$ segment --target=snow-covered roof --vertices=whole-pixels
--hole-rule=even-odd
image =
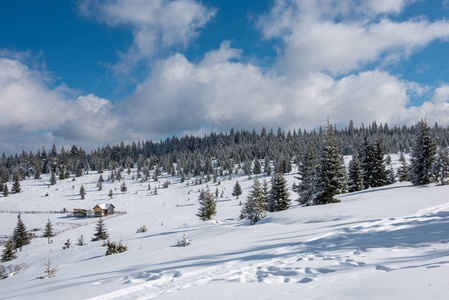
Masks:
[[[112,204],[108,203],[102,203],[95,205],[99,207],[102,209],[107,210],[110,206],[114,207]]]

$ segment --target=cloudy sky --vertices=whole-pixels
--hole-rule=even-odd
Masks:
[[[286,129],[301,128],[311,129],[324,124],[328,115],[332,122],[342,127],[351,120],[357,125],[374,121],[394,125],[415,124],[421,117],[444,126],[449,124],[449,0],[122,0],[34,0],[2,1],[0,13],[0,153],[35,150],[55,144],[58,148],[75,144],[88,148],[125,141],[159,139],[169,136],[241,129],[282,128]]]

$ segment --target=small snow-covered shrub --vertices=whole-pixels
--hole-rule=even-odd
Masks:
[[[19,264],[17,265],[10,265],[8,266],[0,265],[0,279],[4,279],[12,276],[23,270],[24,270],[29,266],[25,264]]]
[[[181,247],[185,247],[191,245],[191,241],[190,236],[185,237],[187,236],[184,234],[183,233],[183,237],[180,241],[179,239],[176,246]]]
[[[110,242],[109,240],[106,244],[106,245],[108,248],[105,255],[110,255],[127,251],[127,245],[123,245],[122,241],[121,241],[118,243],[114,241]]]
[[[147,229],[145,225],[141,226],[136,232],[136,233],[140,233],[147,232]]]
[[[45,264],[46,268],[44,272],[45,273],[47,278],[55,277],[56,271],[57,271],[57,267],[52,267],[51,264],[52,264],[50,260],[50,259],[47,260],[49,261]]]

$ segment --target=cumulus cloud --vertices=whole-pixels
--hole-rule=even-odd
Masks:
[[[447,40],[449,36],[449,22],[444,20],[436,22],[430,22],[424,19],[401,22],[393,21],[388,18],[388,14],[400,12],[408,1],[360,1],[350,0],[340,1],[330,0],[308,1],[298,1],[278,0],[269,14],[262,16],[257,24],[266,38],[281,38],[284,43],[283,53],[278,59],[279,68],[291,76],[302,76],[314,72],[328,71],[335,75],[347,74],[360,71],[368,64],[406,57],[415,51],[427,45],[437,39]]]
[[[78,141],[93,142],[107,142],[119,138],[117,127],[118,123],[117,118],[114,114],[112,104],[108,100],[99,98],[93,95],[81,96],[73,100],[72,93],[67,93],[68,87],[62,86],[51,89],[46,83],[47,76],[36,70],[31,69],[17,60],[0,58],[0,134],[2,138],[1,147],[8,150],[12,145],[32,143],[44,144],[48,142],[71,143]]]
[[[80,6],[80,10],[83,15],[94,18],[111,26],[125,26],[131,28],[134,38],[133,43],[130,47],[127,53],[121,54],[121,60],[115,67],[115,71],[122,73],[126,73],[130,71],[138,61],[151,59],[157,54],[174,46],[184,48],[199,35],[199,31],[216,13],[215,9],[208,8],[194,0],[153,0],[149,1],[139,0],[86,0],[81,2]]]
[[[422,117],[445,123],[449,122],[449,110],[440,98],[448,95],[444,87],[435,91],[435,101],[439,103],[439,112],[433,111],[435,105],[407,108],[410,104],[410,95],[425,93],[428,88],[412,82],[407,82],[381,70],[365,71],[336,79],[330,75],[319,72],[311,73],[302,80],[294,83],[287,77],[264,71],[255,65],[236,60],[241,54],[240,50],[231,48],[229,42],[224,42],[219,49],[208,53],[203,60],[195,64],[189,61],[181,54],[177,54],[156,64],[152,77],[146,79],[125,102],[124,106],[129,122],[127,126],[137,132],[153,133],[153,136],[196,131],[200,129],[226,131],[231,127],[249,129],[262,127],[311,128],[324,123],[328,114],[334,123],[345,124],[352,119],[356,124],[367,123],[376,120],[383,123],[396,124],[413,124]]]

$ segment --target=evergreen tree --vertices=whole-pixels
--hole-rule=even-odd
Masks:
[[[26,227],[20,218],[19,219],[16,227],[14,230],[12,238],[14,242],[14,246],[16,249],[20,249],[20,251],[22,251],[22,247],[30,243],[30,239],[29,234],[26,229]]]
[[[353,192],[360,191],[364,189],[363,183],[362,172],[360,162],[358,158],[358,154],[359,153],[355,152],[352,159],[349,164],[349,171],[348,190],[349,192]]]
[[[81,163],[77,163],[76,169],[76,173],[75,176],[77,177],[81,177],[83,174],[82,166]]]
[[[55,174],[53,169],[51,170],[50,185],[55,185],[56,183],[56,179]]]
[[[17,170],[14,174],[13,179],[14,182],[13,183],[12,190],[11,190],[13,194],[19,193],[21,192],[20,181],[20,175],[18,171]]]
[[[314,188],[313,203],[307,203],[316,205],[335,202],[334,195],[341,193],[344,189],[346,175],[342,166],[342,156],[337,146],[332,127],[328,125],[326,139],[322,147],[319,160],[317,166],[314,182]]]
[[[102,218],[99,218],[98,223],[97,221],[96,231],[94,234],[94,238],[93,236],[92,241],[105,240],[109,238],[109,236],[103,220]]]
[[[399,160],[400,162],[400,166],[398,169],[398,177],[400,182],[407,181],[409,180],[409,167],[404,155],[405,154],[401,151]]]
[[[252,190],[250,191],[245,204],[242,209],[241,213],[240,218],[248,218],[252,225],[259,221],[261,219],[265,217],[266,213],[266,204],[264,195],[263,191],[263,187],[262,187],[257,179],[255,179],[253,185]]]
[[[48,220],[46,224],[45,223],[45,228],[44,232],[43,237],[47,237],[48,239],[48,243],[50,243],[50,238],[54,236],[55,236],[53,229],[53,226],[51,221],[48,217]]]
[[[81,185],[79,194],[80,194],[82,200],[86,199],[85,198],[85,194],[86,195],[85,189],[83,185]]]
[[[374,172],[375,168],[374,148],[368,139],[367,135],[363,135],[363,141],[361,149],[361,153],[360,161],[362,169],[362,177],[365,190],[374,186],[375,178]]]
[[[254,163],[253,173],[257,175],[258,174],[262,173],[261,165],[259,161],[260,160],[256,158],[255,162]]]
[[[287,182],[281,173],[276,173],[278,174],[273,175],[271,181],[271,185],[270,196],[267,209],[271,212],[286,210],[290,207],[291,200],[289,198],[289,194],[287,186]]]
[[[242,194],[242,190],[240,185],[239,184],[237,180],[235,185],[233,189],[232,196],[236,197],[238,200],[238,197]]]
[[[121,186],[120,190],[122,193],[126,193],[127,191],[127,187],[124,181]]]
[[[430,130],[425,120],[421,120],[417,126],[417,134],[416,139],[413,145],[411,156],[410,178],[412,183],[415,185],[422,185],[429,184],[432,179],[432,169],[435,158],[436,150],[436,146],[431,135]]]
[[[207,190],[201,190],[198,201],[199,201],[200,206],[196,215],[202,220],[204,221],[212,219],[212,218],[216,213],[216,205],[217,203],[215,199],[214,200],[214,195],[209,191],[208,187]]]
[[[10,261],[18,257],[14,254],[16,253],[14,242],[12,237],[8,239],[2,252],[1,262],[5,262]]]
[[[373,172],[373,176],[372,187],[378,187],[383,186],[389,183],[388,178],[388,173],[386,169],[386,164],[384,158],[383,147],[381,142],[378,138],[373,148],[374,150]],[[391,162],[391,157],[390,160]]]
[[[315,176],[316,156],[315,152],[312,146],[309,145],[307,150],[302,153],[298,167],[298,177],[294,177],[300,181],[298,185],[295,190],[299,195],[299,199],[297,200],[300,204],[304,204],[311,200],[313,195],[313,181]]]
[[[6,197],[9,195],[8,187],[6,183],[3,185],[2,193],[3,191],[3,196]]]
[[[448,184],[449,176],[449,158],[448,151],[440,147],[438,151],[437,155],[433,169],[434,176],[434,180],[437,184],[442,185],[446,185]]]

